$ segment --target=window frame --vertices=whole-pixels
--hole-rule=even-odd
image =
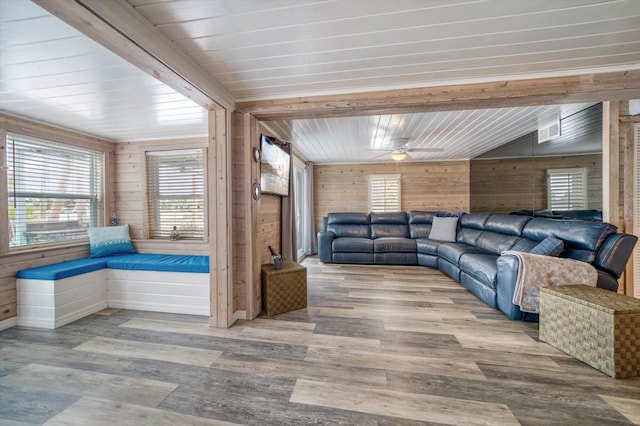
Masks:
[[[388,212],[401,211],[402,202],[401,198],[402,191],[401,178],[401,174],[373,174],[368,176],[368,192],[369,212]],[[393,206],[388,206],[389,202],[387,199],[383,200],[379,202],[384,204],[384,209],[373,208],[375,204],[373,190],[375,184],[381,184],[386,185],[390,182],[395,184],[397,188],[397,201]]]
[[[588,172],[586,167],[572,167],[574,168],[547,169],[547,210],[583,210],[588,208]],[[575,175],[573,176],[581,175],[582,194],[581,199],[582,206],[578,207],[571,206],[573,200],[579,199],[577,197],[573,197],[569,194],[565,203],[565,207],[561,206],[555,207],[553,201],[554,201],[553,186],[551,181],[555,175],[559,176],[564,175]],[[566,191],[571,191],[568,183]]]
[[[89,214],[90,227],[96,227],[103,226],[106,220],[106,211],[111,198],[107,190],[108,172],[108,163],[111,144],[107,144],[106,141],[92,140],[77,134],[35,123],[22,122],[16,126],[13,118],[7,117],[3,128],[0,128],[0,158],[0,194],[5,204],[0,215],[0,222],[9,225],[9,197],[11,193],[9,186],[9,167],[7,163],[7,156],[9,152],[8,138],[13,136],[18,140],[22,139],[26,142],[32,142],[36,144],[50,144],[59,145],[63,149],[82,152],[88,154],[91,160],[96,160],[95,164],[90,165],[90,169],[98,164],[97,172],[100,182],[96,185],[88,184],[97,190],[95,194],[79,197],[77,193],[75,197],[62,197],[64,192],[57,193],[51,192],[34,193],[41,198],[80,199],[89,200],[90,205]],[[3,232],[0,241],[0,255],[5,255],[28,252],[44,248],[57,248],[88,244],[88,234],[75,238],[38,242],[10,247],[10,232]]]
[[[208,183],[208,150],[205,145],[197,143],[193,144],[183,144],[178,147],[161,144],[155,145],[147,145],[142,147],[142,156],[144,163],[143,174],[142,178],[144,183],[143,218],[143,223],[144,227],[143,234],[145,239],[149,241],[164,241],[164,237],[152,237],[151,209],[152,207],[150,197],[148,181],[149,177],[149,167],[148,154],[163,152],[184,152],[196,150],[201,151],[202,159],[203,183],[203,221],[202,225],[203,233],[202,238],[187,238],[180,241],[194,243],[209,243],[209,235],[208,206],[209,202]]]

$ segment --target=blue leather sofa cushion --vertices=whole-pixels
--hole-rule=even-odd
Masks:
[[[478,229],[468,228],[460,228],[457,233],[457,242],[470,245],[475,245],[478,239],[483,231]]]
[[[409,238],[409,229],[406,212],[372,212],[370,216],[371,222],[371,235],[373,239],[388,237],[394,237]]]
[[[337,237],[348,237],[371,238],[370,227],[370,218],[368,213],[362,213],[347,212],[343,213],[329,213],[327,217],[327,231],[332,232]]]
[[[438,256],[443,259],[454,265],[458,266],[460,258],[463,254],[470,253],[476,253],[485,254],[486,252],[480,249],[470,246],[464,244],[456,243],[442,243],[438,248]]]
[[[392,224],[407,225],[408,221],[406,212],[371,212],[370,215],[370,220],[371,224]]]
[[[432,240],[424,238],[426,239],[420,239],[416,240],[417,245],[416,248],[418,253],[433,255],[437,255],[439,246],[445,242],[440,241]]]
[[[496,288],[497,268],[496,260],[498,256],[491,254],[467,253],[462,255],[459,262],[460,268],[464,271],[492,288]]]
[[[417,211],[413,210],[408,213],[408,220],[409,224],[431,224],[433,220],[437,213],[432,211]]]
[[[492,214],[486,213],[472,213],[468,214],[463,214],[460,218],[459,223],[460,227],[465,228],[469,228],[483,230],[486,222],[491,215]]]
[[[374,247],[373,240],[367,238],[363,238],[341,237],[333,240],[332,245],[332,252],[344,252],[367,253],[373,253]]]
[[[493,215],[485,221],[484,231],[490,231],[501,234],[516,236],[521,236],[524,226],[532,219],[526,216],[506,215]]]
[[[420,211],[410,211],[408,215],[409,226],[410,234],[410,238],[414,239],[423,238],[428,238],[431,228],[432,221],[436,214],[436,212]]]
[[[378,238],[374,240],[374,252],[377,253],[405,252],[408,253],[416,253],[416,241],[408,238],[402,238],[384,237],[382,238]]]
[[[498,255],[507,250],[511,249],[518,241],[521,237],[510,235],[506,235],[487,231],[483,231],[477,239],[475,245],[479,248]]]

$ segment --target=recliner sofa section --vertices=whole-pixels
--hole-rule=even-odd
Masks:
[[[525,316],[518,306],[512,303],[519,268],[518,257],[511,255],[501,255],[508,250],[529,252],[547,237],[552,236],[561,239],[564,244],[563,256],[592,264],[598,270],[598,286],[613,291],[617,290],[617,280],[623,271],[637,239],[634,235],[618,233],[615,226],[601,222],[533,218],[526,216],[482,213],[464,214],[459,218],[455,241],[438,241],[429,238],[436,212],[411,211],[387,213],[330,213],[326,218],[325,230],[318,233],[318,247],[320,260],[325,263],[346,263],[420,265],[438,269],[459,283],[488,305],[499,310],[512,319],[521,319]]]

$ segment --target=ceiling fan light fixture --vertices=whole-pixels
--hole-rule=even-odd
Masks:
[[[408,157],[408,154],[404,152],[394,152],[391,156],[392,159],[396,161],[401,161]]]

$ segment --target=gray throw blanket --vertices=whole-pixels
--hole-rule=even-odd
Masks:
[[[541,287],[575,284],[582,284],[596,287],[598,277],[597,270],[591,265],[585,262],[572,259],[547,256],[514,251],[506,251],[501,254],[515,255],[519,260],[519,267],[517,280],[513,298],[513,303],[519,306],[522,312],[539,313],[539,295]]]

